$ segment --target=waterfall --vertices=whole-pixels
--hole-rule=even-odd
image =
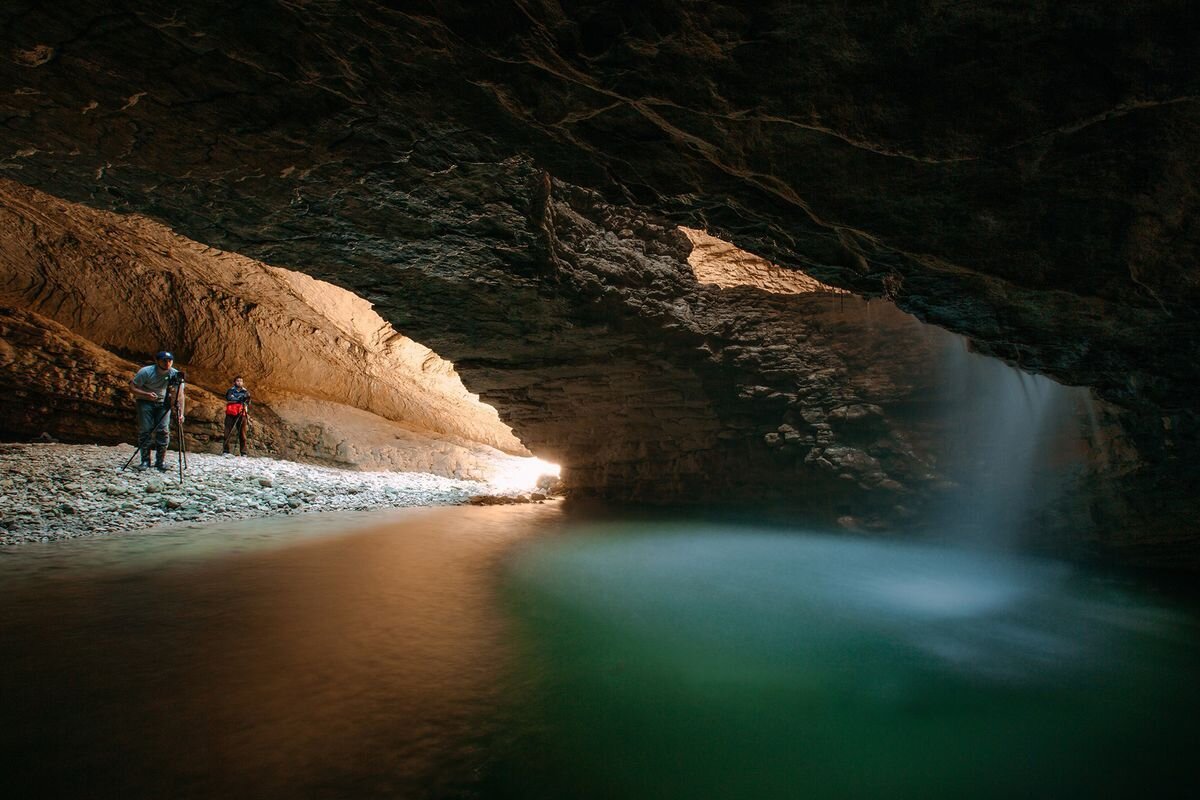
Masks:
[[[1093,406],[1087,389],[1065,386],[1046,377],[1025,372],[1004,362],[969,351],[965,338],[940,331],[945,340],[940,366],[944,395],[940,398],[942,426],[936,451],[938,472],[949,482],[933,517],[936,531],[945,538],[982,546],[1008,546],[1016,543],[1027,529],[1031,515],[1054,499],[1081,464],[1083,412]]]

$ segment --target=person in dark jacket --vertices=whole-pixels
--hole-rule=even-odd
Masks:
[[[244,387],[244,380],[242,376],[238,376],[234,379],[233,386],[226,391],[225,398],[227,403],[224,430],[223,455],[230,455],[230,440],[235,428],[238,434],[241,456],[247,456],[247,430],[249,422],[249,413],[251,402],[250,392]]]

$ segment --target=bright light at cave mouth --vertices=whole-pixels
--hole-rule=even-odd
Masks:
[[[535,457],[513,458],[496,472],[491,482],[497,489],[504,491],[524,491],[531,490],[537,487],[539,478],[547,475],[556,478],[560,475],[560,466]]]

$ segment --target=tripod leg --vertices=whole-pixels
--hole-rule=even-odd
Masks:
[[[182,436],[182,425],[179,420],[177,415],[175,420],[177,439],[177,461],[179,481],[181,485],[183,481],[184,454]]]

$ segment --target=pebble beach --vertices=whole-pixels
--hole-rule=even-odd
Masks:
[[[0,545],[16,545],[144,529],[166,525],[328,511],[354,511],[404,507],[462,504],[473,496],[495,492],[489,484],[410,472],[358,472],[266,458],[189,453],[181,482],[174,451],[167,458],[168,471],[121,469],[134,451],[131,446],[112,446],[24,443],[0,445]]]

